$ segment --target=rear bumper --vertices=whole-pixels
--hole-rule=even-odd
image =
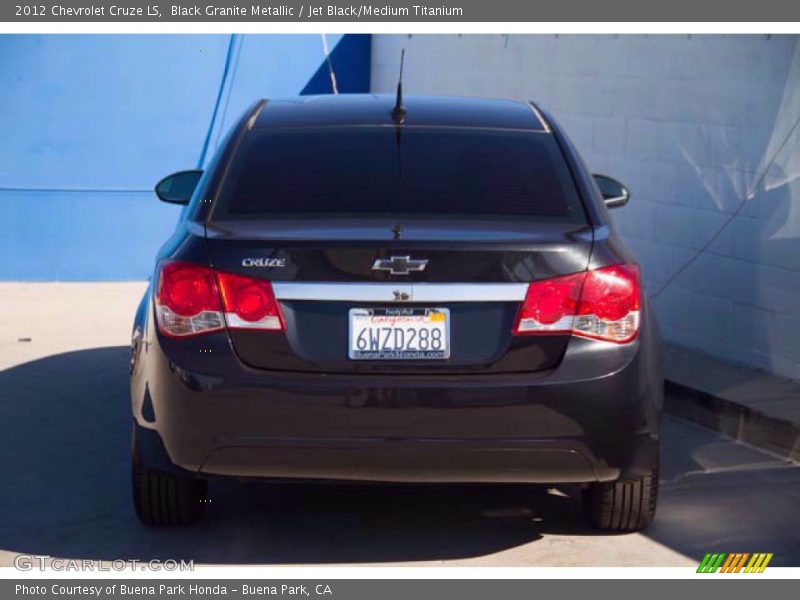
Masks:
[[[562,363],[554,370],[538,374],[446,377],[300,374],[257,371],[243,366],[231,351],[224,334],[177,341],[153,337],[139,351],[132,378],[133,411],[148,459],[157,468],[176,468],[200,475],[295,479],[323,479],[402,482],[529,482],[542,483],[605,481],[644,473],[652,463],[658,447],[662,385],[657,335],[645,322],[639,339],[626,347],[572,337]]]
[[[490,440],[486,441],[451,439],[426,440],[412,439],[404,440],[352,438],[344,439],[263,437],[256,439],[215,439],[202,465],[176,465],[168,455],[158,432],[139,427],[139,448],[146,447],[146,462],[153,468],[204,475],[287,480],[321,480],[433,483],[458,483],[473,482],[496,483],[575,483],[616,479],[620,471],[598,462],[590,449],[580,442],[568,440]],[[656,449],[651,439],[644,435],[640,441],[642,453],[652,456]]]

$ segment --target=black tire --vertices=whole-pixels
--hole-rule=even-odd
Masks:
[[[138,518],[147,526],[185,526],[196,522],[204,512],[207,489],[207,481],[184,476],[153,470],[144,465],[137,449],[135,431],[134,431],[132,453],[132,482],[134,507]]]
[[[634,532],[644,530],[655,518],[659,483],[658,468],[654,467],[649,475],[633,479],[591,484],[584,494],[584,507],[597,528],[612,532]]]

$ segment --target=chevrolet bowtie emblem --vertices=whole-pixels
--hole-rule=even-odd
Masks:
[[[388,271],[392,275],[407,275],[411,272],[420,272],[424,270],[428,264],[428,260],[422,259],[411,259],[410,256],[393,256],[388,259],[376,259],[372,267],[373,270],[382,271]]]

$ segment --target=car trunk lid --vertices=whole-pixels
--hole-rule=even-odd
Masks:
[[[207,225],[207,245],[211,262],[217,270],[270,280],[286,323],[286,332],[229,330],[233,348],[244,363],[259,369],[338,373],[514,373],[546,370],[557,365],[566,347],[568,336],[558,335],[516,337],[511,334],[516,312],[530,282],[587,269],[592,242],[590,227],[573,223],[494,220],[488,222],[378,218],[370,219],[288,219],[229,221]],[[447,358],[395,359],[353,359],[351,311],[360,309],[379,312],[401,309],[415,314],[430,308],[446,313],[449,338]],[[424,269],[414,270],[414,265],[424,263]]]

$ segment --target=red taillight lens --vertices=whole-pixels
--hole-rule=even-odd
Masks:
[[[531,283],[519,311],[513,333],[519,335],[569,333],[581,336],[621,343],[631,342],[638,333],[641,304],[641,290],[638,268],[634,265],[616,265],[608,267]]]
[[[633,311],[638,311],[640,307],[640,289],[638,268],[634,265],[616,265],[609,267],[587,272],[578,313],[580,315],[594,315],[601,319],[612,321],[620,320]]]
[[[270,283],[264,280],[251,278],[229,273],[218,272],[217,275],[228,328],[270,330],[279,331],[284,329],[282,315]]]
[[[222,330],[226,323],[229,329],[253,329],[279,331],[284,329],[282,316],[270,283],[266,281],[228,273],[216,272],[210,267],[179,261],[166,261],[160,265],[155,302],[157,322],[161,333],[171,337],[184,337]]]
[[[171,261],[162,263],[159,272],[155,301],[157,322],[162,333],[174,337],[182,337],[220,330],[223,328],[221,309],[214,272],[211,268],[186,262]]]
[[[519,310],[515,327],[514,334],[570,333],[580,298],[581,289],[586,273],[577,274],[540,281],[529,284],[525,298]]]

